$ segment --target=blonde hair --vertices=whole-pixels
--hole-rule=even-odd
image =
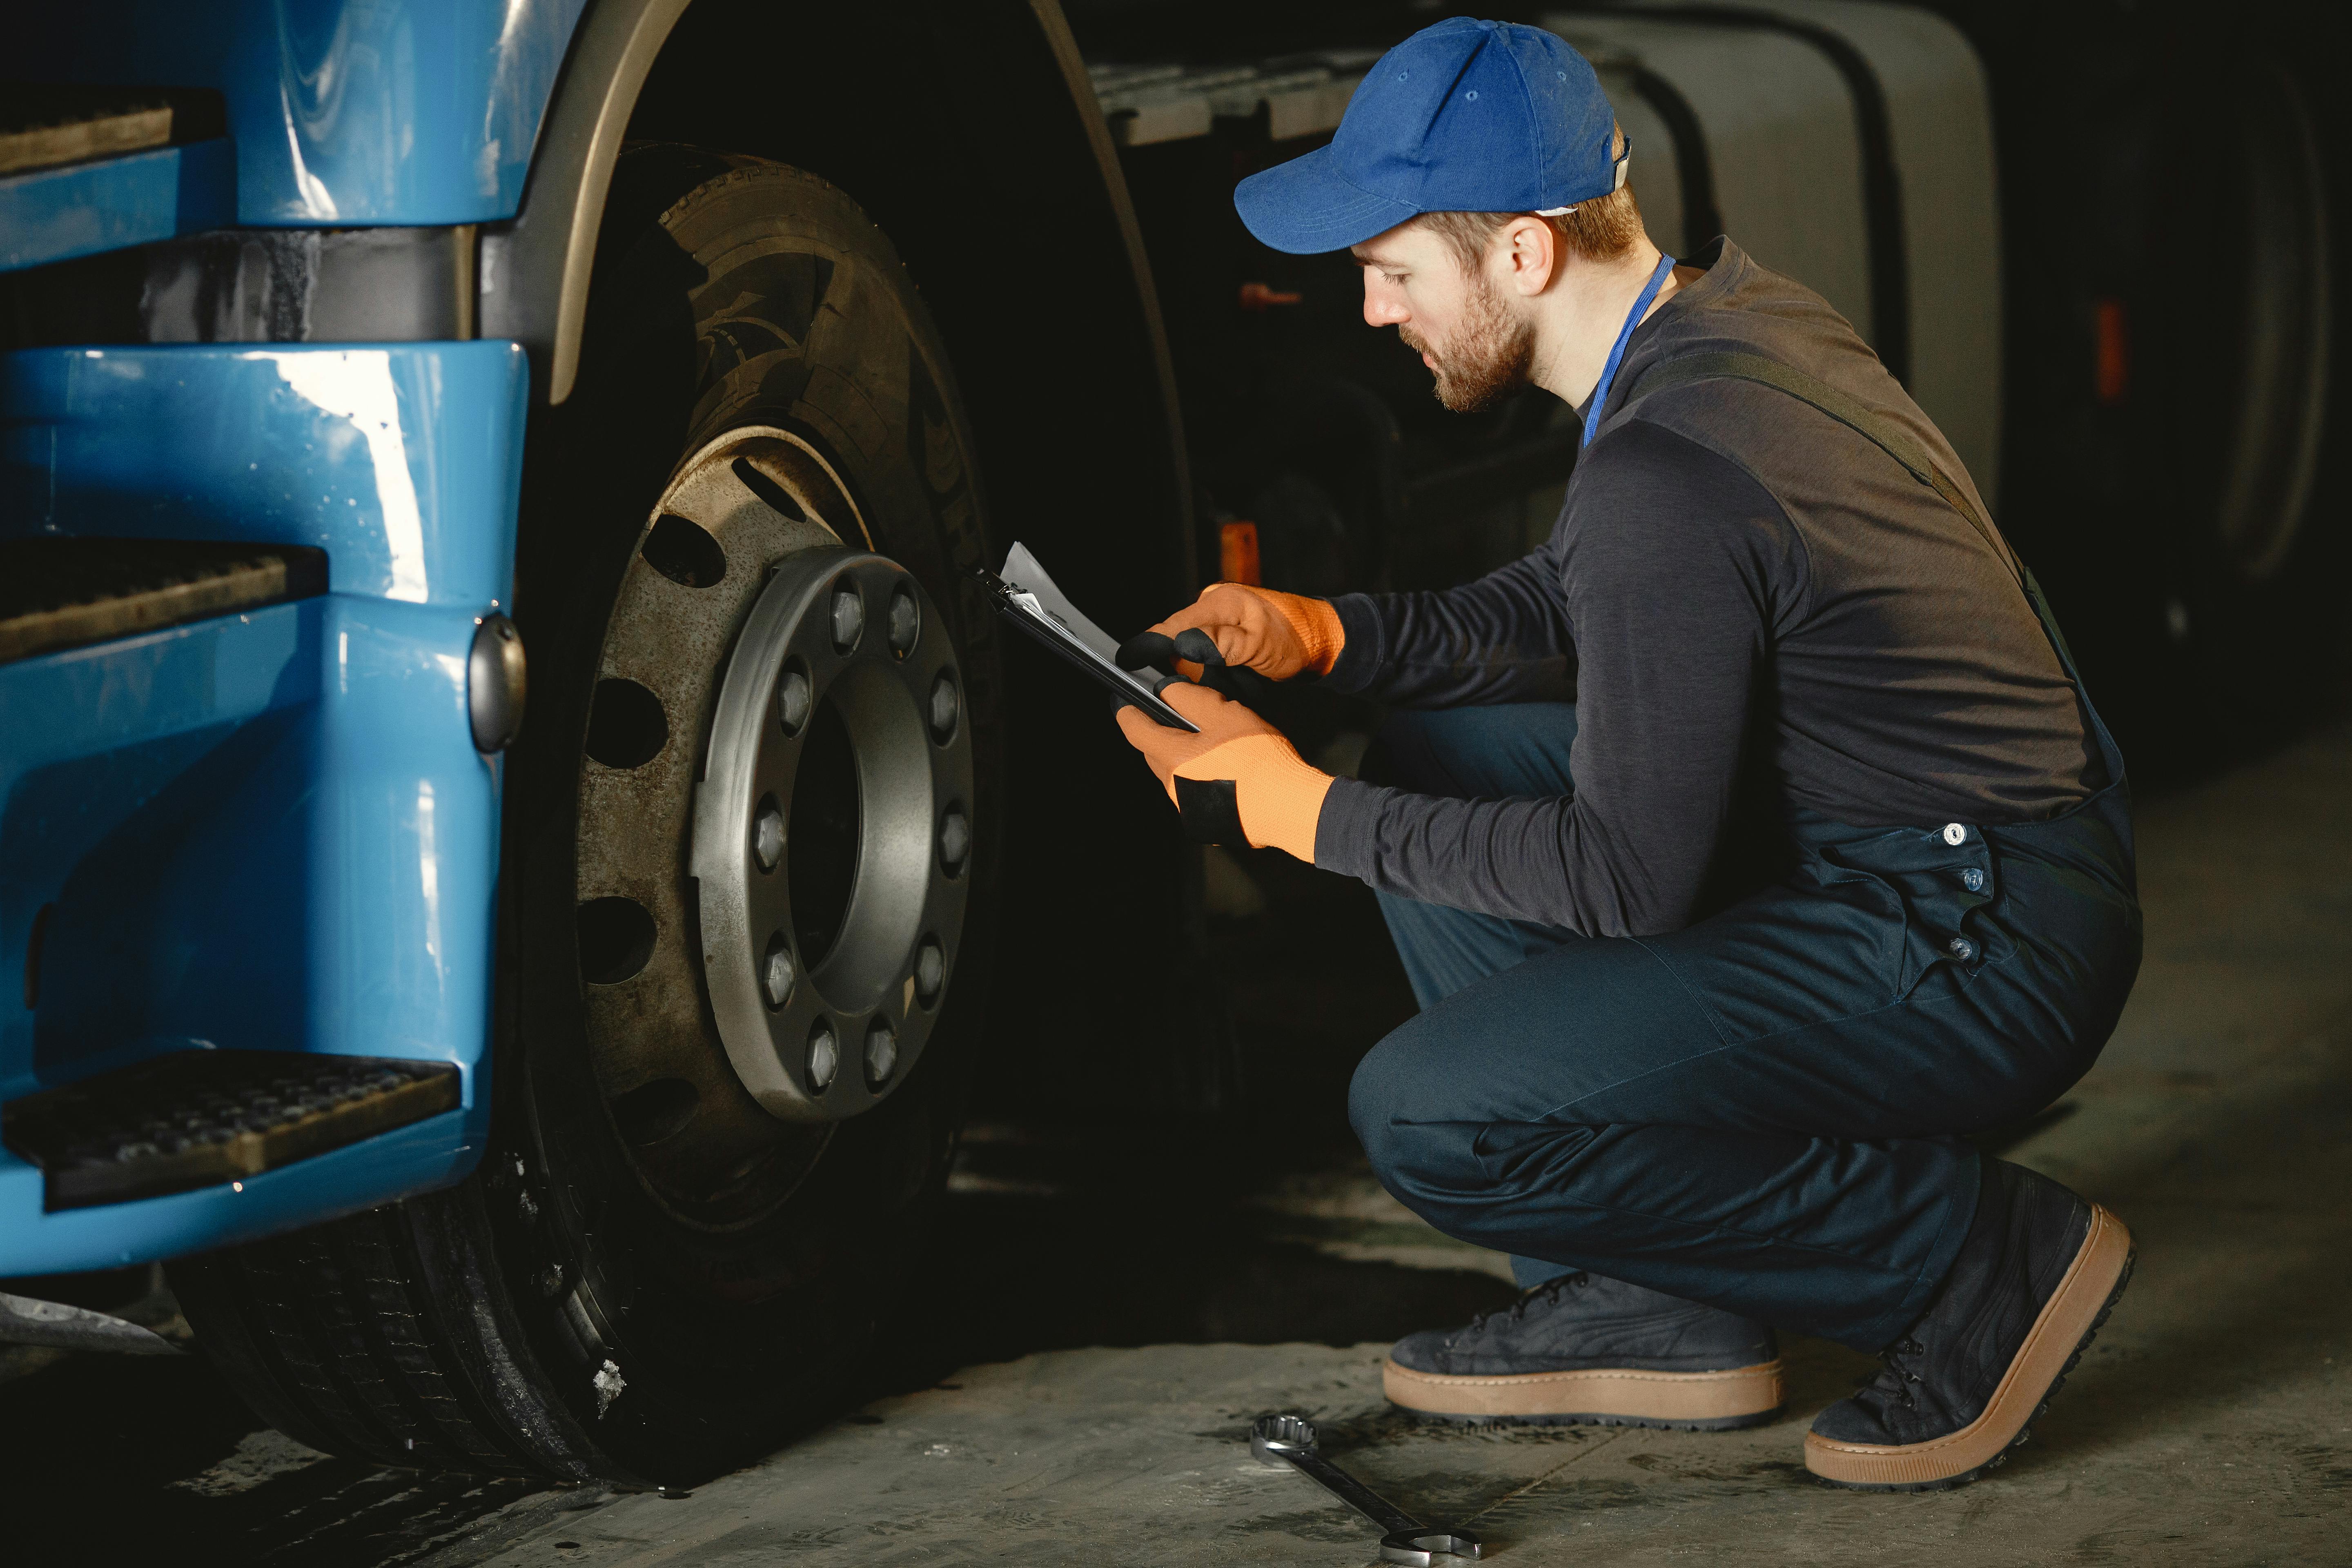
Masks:
[[[1566,247],[1591,261],[1607,261],[1626,254],[1643,232],[1643,223],[1630,183],[1608,194],[1576,205],[1565,213],[1543,217]],[[1466,271],[1479,268],[1496,234],[1519,217],[1536,214],[1447,211],[1424,214],[1417,221],[1444,239]],[[1612,130],[1612,158],[1623,156],[1625,143],[1621,126]]]

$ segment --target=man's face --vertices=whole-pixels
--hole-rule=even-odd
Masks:
[[[1434,374],[1436,397],[1451,411],[1475,414],[1529,383],[1534,337],[1533,323],[1515,312],[1504,292],[1482,271],[1464,268],[1450,244],[1412,221],[1351,249],[1364,270],[1365,320],[1374,326],[1397,325],[1402,342],[1417,352]]]

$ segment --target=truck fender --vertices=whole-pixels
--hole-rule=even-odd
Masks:
[[[576,373],[597,232],[630,112],[664,42],[686,10],[689,0],[597,0],[579,24],[551,103],[542,120],[520,210],[511,222],[485,228],[480,241],[478,320],[482,335],[520,342],[530,357],[539,401],[559,405],[569,395]]]

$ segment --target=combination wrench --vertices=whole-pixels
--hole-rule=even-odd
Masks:
[[[1379,1552],[1381,1561],[1418,1568],[1445,1568],[1446,1564],[1479,1559],[1482,1548],[1477,1536],[1465,1529],[1423,1524],[1320,1456],[1315,1425],[1299,1415],[1278,1415],[1261,1417],[1253,1426],[1250,1442],[1253,1454],[1263,1463],[1297,1468],[1384,1531]]]

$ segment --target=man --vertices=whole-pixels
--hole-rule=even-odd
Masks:
[[[1776,1326],[1882,1352],[1885,1370],[1812,1424],[1805,1462],[1839,1484],[1913,1489],[1969,1481],[2023,1436],[2128,1279],[2131,1242],[2116,1218],[2038,1174],[1979,1155],[1960,1135],[2035,1112],[2078,1079],[2108,1037],[2137,971],[2141,943],[2122,764],[2074,678],[2064,647],[1948,445],[1849,326],[1817,296],[1719,240],[1676,267],[1643,234],[1611,110],[1588,64],[1548,33],[1454,18],[1400,44],[1366,78],[1329,147],[1243,182],[1235,202],[1255,235],[1290,253],[1351,247],[1363,267],[1366,319],[1420,350],[1448,407],[1469,410],[1530,383],[1580,408],[1587,440],[1549,543],[1485,579],[1444,592],[1317,600],[1224,584],[1152,630],[1207,637],[1228,664],[1378,695],[1394,712],[1360,781],[1321,774],[1247,708],[1180,681],[1168,693],[1199,735],[1122,710],[1119,722],[1188,815],[1374,886],[1423,1010],[1367,1056],[1351,1088],[1351,1120],[1384,1185],[1443,1231],[1512,1253],[1526,1294],[1508,1310],[1400,1342],[1384,1372],[1391,1401],[1441,1417],[1729,1427],[1769,1420],[1781,1402]]]

